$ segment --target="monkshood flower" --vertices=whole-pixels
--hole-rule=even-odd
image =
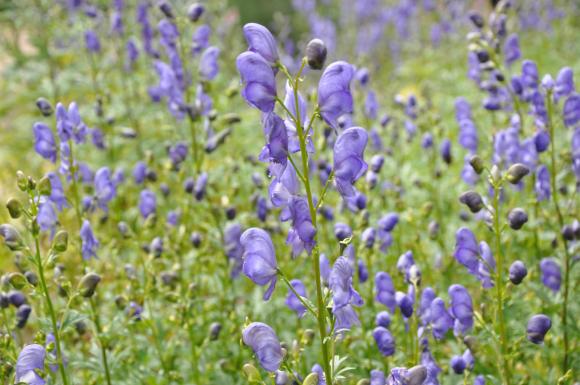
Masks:
[[[474,234],[470,229],[463,227],[456,232],[456,244],[454,256],[457,261],[467,268],[469,273],[474,276],[482,282],[482,288],[487,289],[493,287],[490,277],[490,270],[495,269],[495,262],[490,249],[487,243],[483,241],[478,244]]]
[[[288,150],[289,140],[288,135],[284,121],[273,112],[264,116],[263,125],[267,142],[259,156],[259,160],[271,162],[269,169],[274,178],[281,178],[286,169],[288,162]]]
[[[378,103],[375,92],[369,90],[367,94],[367,97],[365,101],[365,114],[369,119],[374,120],[377,118],[378,104]]]
[[[315,384],[318,385],[327,385],[326,382],[326,380],[323,368],[318,364],[315,364],[311,369],[311,373],[316,373],[318,377],[318,382]]]
[[[376,238],[376,231],[374,228],[370,227],[363,231],[361,235],[361,239],[366,248],[371,249],[373,248]]]
[[[471,107],[465,98],[460,97],[456,99],[455,103],[456,119],[459,125],[459,143],[466,149],[473,153],[477,152],[478,144],[478,139],[477,130],[471,116]]]
[[[549,200],[551,196],[550,176],[548,168],[544,165],[542,165],[537,168],[536,173],[535,189],[536,197],[538,201],[542,201]]]
[[[336,222],[334,226],[334,233],[337,240],[341,241],[352,236],[352,229],[347,224],[339,222]]]
[[[205,196],[206,192],[208,179],[208,175],[207,172],[202,172],[197,179],[194,186],[193,193],[194,196],[197,201],[201,201]]]
[[[88,260],[92,258],[97,258],[96,250],[99,246],[99,242],[94,235],[89,221],[85,219],[81,227],[80,231],[80,235],[82,243],[81,250],[83,259]]]
[[[155,193],[150,190],[146,189],[142,190],[140,194],[139,207],[140,212],[143,218],[146,219],[151,215],[156,213],[156,198]]]
[[[286,243],[292,245],[292,255],[295,256],[299,255],[304,249],[310,254],[315,244],[316,228],[313,226],[310,214],[308,202],[303,196],[294,196],[290,198],[288,205],[288,219],[292,219],[292,224],[288,234]]]
[[[427,376],[427,369],[423,365],[419,365],[413,367],[409,369],[401,367],[396,367],[392,369],[387,381],[386,385],[423,385]]]
[[[263,222],[265,222],[269,210],[268,203],[265,197],[259,196],[256,201],[256,212],[258,219],[259,219]]]
[[[338,61],[329,65],[323,73],[320,79],[318,87],[318,102],[320,113],[325,122],[331,127],[336,128],[338,118],[343,115],[352,113],[353,109],[353,98],[350,89],[350,84],[354,74],[354,67],[348,63],[343,61]]]
[[[434,338],[438,340],[443,339],[448,330],[454,327],[454,320],[447,309],[446,309],[444,301],[438,297],[431,302],[430,307],[430,321]]]
[[[168,153],[170,159],[174,168],[178,168],[181,163],[186,159],[188,151],[187,143],[183,142],[179,142],[169,148]]]
[[[473,326],[473,310],[471,297],[466,289],[461,285],[455,284],[449,287],[448,291],[450,299],[450,314],[455,319],[454,326],[454,333],[457,335],[461,335],[471,330]]]
[[[209,40],[211,33],[211,28],[208,24],[204,24],[199,26],[193,34],[192,39],[192,53],[197,54],[199,53],[209,46]]]
[[[452,161],[451,145],[451,141],[448,139],[444,139],[441,144],[440,147],[440,152],[441,156],[445,163],[450,164]]]
[[[177,226],[179,222],[181,216],[181,212],[178,210],[173,210],[167,213],[167,223],[172,226]]]
[[[67,200],[65,195],[63,186],[60,178],[55,172],[50,172],[46,174],[49,179],[51,186],[51,193],[49,197],[48,197],[50,201],[54,203],[57,207],[59,211],[68,206]]]
[[[423,340],[423,349],[421,355],[421,364],[425,367],[427,371],[427,375],[425,380],[422,385],[439,385],[438,376],[442,369],[438,366],[429,349],[427,344],[427,340]]]
[[[212,46],[208,48],[202,53],[199,64],[199,73],[201,77],[205,80],[210,81],[214,79],[219,72],[218,57],[220,53],[220,49]]]
[[[337,318],[336,330],[348,329],[354,324],[359,324],[358,318],[351,305],[361,306],[363,301],[359,294],[352,285],[353,269],[347,257],[341,256],[336,261],[329,275],[329,287],[332,293],[333,303],[333,312]]]
[[[365,263],[362,259],[358,259],[357,270],[360,284],[361,283],[365,283],[368,279],[368,271],[367,267]]]
[[[518,36],[515,34],[511,34],[513,35],[508,36],[504,44],[504,60],[507,66],[511,66],[515,62],[521,57],[521,53]]]
[[[546,334],[551,327],[551,322],[550,318],[543,314],[538,314],[531,317],[528,322],[527,327],[527,336],[528,340],[535,344],[542,344],[544,340]]]
[[[373,337],[381,354],[384,356],[390,356],[394,355],[395,351],[395,342],[394,338],[389,330],[381,326],[377,326],[373,331]]]
[[[403,292],[397,291],[395,294],[395,299],[396,303],[400,310],[404,318],[407,319],[411,317],[413,313],[413,301],[411,297]]]
[[[386,381],[384,373],[380,370],[375,369],[370,371],[370,385],[385,385]]]
[[[47,200],[43,200],[39,205],[38,210],[37,217],[36,221],[39,226],[40,230],[45,231],[53,231],[55,227],[58,220],[53,204]]]
[[[296,126],[295,119],[299,119],[300,123],[304,131],[308,126],[307,105],[301,93],[298,91],[297,106],[296,103],[296,99],[294,94],[294,90],[289,82],[287,80],[285,87],[286,95],[285,93],[284,105],[290,113],[284,121],[288,132],[288,150],[293,153],[300,151],[300,143]],[[307,139],[306,148],[308,153],[314,153],[314,145],[312,141],[312,129],[311,127],[310,132],[306,133]]]
[[[45,348],[43,346],[36,344],[32,344],[24,347],[20,353],[17,360],[16,365],[15,383],[25,383],[31,385],[43,385],[47,383],[43,378],[38,375],[37,371],[44,372],[44,364],[46,352]]]
[[[133,176],[137,184],[142,184],[145,180],[147,176],[147,172],[148,172],[146,164],[143,162],[138,162],[135,166],[133,170]]]
[[[107,167],[103,167],[95,173],[94,186],[95,184],[95,194],[99,207],[106,212],[108,211],[108,204],[116,195],[116,187],[114,182],[112,181],[110,169]]]
[[[260,55],[254,52],[244,52],[237,57],[236,62],[237,69],[240,74],[243,86],[242,93],[243,98],[252,106],[265,113],[273,112],[276,99],[276,87],[275,74],[270,64]]]
[[[559,99],[567,97],[575,92],[575,86],[573,76],[573,70],[569,67],[565,67],[560,70],[557,76],[555,83],[554,92],[554,97],[557,103]]]
[[[288,164],[281,177],[275,177],[272,181],[269,187],[269,194],[272,204],[276,207],[284,207],[288,206],[290,199],[298,194],[300,186],[296,172],[292,165]],[[281,219],[284,220],[290,219],[291,214],[287,208],[281,213]]]
[[[479,175],[477,174],[473,168],[470,163],[471,159],[472,156],[468,154],[464,158],[464,165],[461,172],[461,177],[463,181],[467,184],[471,186],[475,185],[479,179]]]
[[[273,372],[278,369],[283,358],[282,348],[275,332],[270,326],[260,322],[253,322],[244,329],[242,335],[243,342],[252,349],[262,367],[269,372]]]
[[[233,262],[233,265],[231,273],[232,278],[236,278],[238,276],[242,269],[244,248],[240,242],[242,231],[241,225],[237,223],[233,223],[227,225],[224,231],[224,247],[226,255],[229,260]]]
[[[87,30],[85,33],[85,45],[87,50],[91,53],[96,53],[100,52],[101,48],[99,38],[95,31],[91,30]]]
[[[365,130],[359,127],[351,127],[340,134],[334,146],[334,159],[335,181],[337,189],[345,200],[354,197],[357,192],[353,185],[366,171],[368,167],[363,158],[368,136]]]
[[[391,278],[389,274],[385,272],[378,272],[375,276],[376,300],[380,303],[384,305],[389,309],[391,313],[394,313],[396,305],[395,292],[394,286]]]
[[[405,276],[406,280],[408,280],[410,267],[414,265],[416,265],[415,264],[412,251],[408,251],[404,253],[399,257],[399,258],[396,266],[399,272],[403,273]]]
[[[320,273],[322,282],[326,285],[328,285],[328,282],[330,274],[331,269],[329,260],[324,253],[321,253],[319,259]]]
[[[474,380],[473,385],[485,385],[486,381],[485,382],[485,377],[482,375],[477,375]]]
[[[561,273],[561,269],[554,259],[550,258],[543,258],[540,262],[541,279],[543,284],[554,292],[558,292],[560,289],[562,277]]]
[[[391,317],[389,312],[385,311],[381,311],[376,315],[375,322],[376,326],[380,326],[384,328],[389,328],[389,327],[391,323]]]
[[[264,300],[269,300],[273,292],[277,281],[277,265],[274,246],[268,233],[262,229],[256,228],[250,228],[241,235],[240,242],[244,250],[243,257],[243,273],[255,283],[261,286],[269,284],[269,286],[263,297]]]
[[[296,312],[299,318],[302,318],[306,311],[307,310],[300,300],[294,293],[293,291],[289,289],[286,298],[285,302],[288,308]],[[305,285],[301,281],[297,279],[292,279],[290,283],[294,289],[299,295],[303,297],[307,297]]]
[[[243,29],[243,33],[247,43],[249,51],[259,54],[270,66],[274,66],[278,62],[279,58],[276,40],[267,28],[257,23],[249,23],[244,25]]]
[[[179,119],[183,118],[184,114],[182,107],[184,103],[183,100],[183,96],[178,75],[172,67],[160,61],[157,61],[153,64],[159,79],[158,85],[149,88],[148,92],[154,102],[159,102],[165,97],[166,99],[169,110],[175,118]]]
[[[57,104],[56,109],[56,126],[58,135],[62,142],[66,142],[73,138],[76,144],[83,143],[88,132],[88,128],[82,120],[79,113],[77,104],[73,102],[69,104],[68,110],[60,103]],[[62,144],[61,142],[61,153],[62,151]]]
[[[43,123],[38,122],[33,125],[34,141],[35,141],[34,145],[35,151],[44,158],[51,161],[52,163],[56,162],[57,153],[57,149],[55,140],[53,134],[51,130],[47,125]]]
[[[168,48],[168,53],[169,55],[176,46],[179,36],[179,32],[176,25],[167,19],[163,19],[159,21],[158,26],[157,25],[160,35],[160,40],[163,45]]]
[[[157,51],[153,46],[153,42],[154,32],[152,27],[149,21],[148,14],[148,10],[150,6],[150,1],[141,1],[138,5],[136,9],[136,18],[137,22],[141,25],[141,36],[143,43],[143,48],[147,54],[153,57],[159,57],[159,53]]]
[[[580,94],[575,94],[569,97],[568,97],[564,104],[563,110],[563,114],[564,122],[567,127],[574,127],[580,120]]]
[[[436,297],[435,291],[430,287],[425,287],[422,291],[419,306],[418,314],[420,317],[423,324],[429,323],[431,316],[431,304]]]

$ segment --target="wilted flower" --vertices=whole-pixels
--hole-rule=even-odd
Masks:
[[[269,326],[260,322],[253,322],[243,330],[242,337],[244,343],[252,348],[259,361],[261,366],[266,370],[270,372],[276,371],[279,367],[283,357],[280,343],[273,329]]]
[[[240,239],[240,242],[244,250],[243,257],[243,273],[255,283],[261,286],[268,284],[270,285],[262,298],[267,301],[271,296],[275,287],[277,280],[277,265],[274,247],[268,233],[262,229],[256,228],[250,228],[243,233]]]

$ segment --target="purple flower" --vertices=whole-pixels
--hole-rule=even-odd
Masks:
[[[580,94],[574,94],[568,98],[564,103],[563,112],[563,116],[564,122],[567,127],[571,127],[576,125],[580,120]]]
[[[404,318],[407,319],[411,317],[413,313],[413,301],[410,296],[402,292],[398,291],[395,294],[395,299],[396,303],[400,310]],[[414,286],[409,286],[412,287]]]
[[[238,276],[242,268],[243,259],[242,259],[244,250],[242,244],[241,246],[240,239],[242,234],[242,230],[241,226],[237,223],[233,223],[226,226],[224,233],[224,247],[226,255],[230,261],[233,261],[233,266],[231,275],[234,279]]]
[[[527,88],[536,89],[538,85],[539,78],[537,66],[535,62],[528,60],[524,60],[522,63],[522,81],[523,85]]]
[[[562,276],[560,266],[556,263],[554,259],[550,258],[544,258],[540,261],[541,279],[543,284],[554,292],[558,292],[560,289]]]
[[[399,221],[399,217],[397,213],[388,213],[379,219],[377,223],[378,227],[380,231],[391,232],[392,232],[398,223]]]
[[[361,235],[361,239],[365,246],[365,247],[370,249],[373,248],[375,242],[376,236],[376,231],[374,228],[370,227],[366,229],[365,229]]]
[[[321,253],[319,259],[320,273],[322,282],[326,285],[328,284],[331,269],[330,267],[330,263],[328,259],[324,253]]]
[[[288,219],[292,219],[292,225],[287,238],[287,244],[292,245],[292,252],[293,256],[296,256],[305,249],[310,254],[315,244],[316,228],[313,226],[309,209],[309,205],[305,197],[298,196],[294,196],[289,199],[288,211],[289,215]]]
[[[140,192],[139,210],[141,214],[144,219],[146,219],[151,215],[156,213],[156,196],[151,190],[145,189]]]
[[[352,236],[352,230],[347,224],[339,222],[336,222],[334,226],[334,233],[337,240],[341,241]]]
[[[303,317],[307,310],[298,297],[294,293],[293,291],[289,289],[288,292],[285,303],[290,309],[296,312],[299,318]],[[306,287],[301,281],[297,279],[292,279],[290,283],[294,289],[301,297],[307,297],[306,291]]]
[[[286,169],[288,161],[288,135],[284,121],[274,113],[270,113],[264,116],[263,127],[267,142],[258,158],[262,161],[270,161],[270,166],[269,170],[275,178],[281,178]]]
[[[435,339],[439,340],[443,338],[449,329],[453,328],[454,324],[454,319],[449,313],[445,306],[444,302],[441,298],[437,297],[431,302],[430,309],[430,323],[431,321],[433,335]]]
[[[188,151],[188,147],[186,142],[179,142],[169,148],[168,153],[170,160],[171,158],[172,165],[176,168],[186,159]]]
[[[100,52],[101,47],[98,35],[92,30],[87,30],[85,33],[85,45],[87,50],[92,53],[96,53]]]
[[[103,167],[96,172],[94,181],[96,198],[98,202],[100,208],[106,211],[108,210],[107,205],[116,195],[116,187],[111,178],[111,173],[109,167]]]
[[[528,322],[527,327],[527,336],[528,340],[535,344],[542,344],[544,340],[546,334],[551,327],[551,322],[550,318],[543,314],[538,314],[531,317]]]
[[[248,50],[258,54],[267,62],[269,66],[273,66],[279,59],[276,41],[270,31],[265,27],[256,23],[249,23],[244,25],[243,32],[245,38],[248,45]]]
[[[270,372],[276,371],[279,367],[283,357],[282,348],[274,330],[269,326],[260,322],[253,322],[244,329],[242,335],[243,343],[251,347],[257,357],[260,364],[264,369]]]
[[[32,385],[43,385],[47,382],[38,375],[36,371],[44,372],[44,364],[46,352],[45,348],[43,346],[36,344],[32,344],[24,347],[17,358],[16,366],[15,383],[26,383]]]
[[[346,62],[342,61],[331,63],[324,71],[320,79],[318,89],[318,103],[321,115],[327,124],[334,128],[337,126],[337,120],[341,115],[353,113],[353,99],[350,89],[350,83],[354,75],[354,70],[353,66]]]
[[[347,257],[341,256],[336,261],[329,275],[329,287],[332,293],[333,302],[333,312],[337,318],[336,330],[348,329],[354,324],[360,323],[352,306],[361,306],[364,302],[352,285],[353,269]]]
[[[63,186],[60,178],[55,172],[50,172],[45,175],[49,178],[51,186],[51,193],[49,197],[48,197],[50,201],[54,203],[57,207],[60,212],[64,207],[68,207],[66,196],[65,197]]]
[[[540,165],[536,171],[535,191],[537,200],[540,201],[549,200],[551,195],[550,176],[549,171],[545,165]]]
[[[471,297],[466,289],[461,285],[455,284],[449,287],[448,291],[450,299],[450,314],[455,319],[454,326],[454,331],[456,335],[464,334],[472,329],[473,325],[473,310]]]
[[[81,250],[83,259],[88,260],[92,258],[97,258],[96,250],[99,246],[99,242],[94,235],[89,221],[85,219],[83,222],[80,232],[80,235],[82,243]]]
[[[206,80],[209,81],[213,80],[219,71],[219,66],[217,60],[220,53],[219,48],[213,46],[208,48],[202,53],[199,64],[199,72],[201,77]]]
[[[211,34],[211,27],[205,24],[198,27],[194,33],[192,38],[193,44],[193,52],[198,53],[205,49],[209,44],[209,38]]]
[[[74,101],[69,106],[68,110],[59,102],[56,107],[56,126],[58,135],[62,142],[67,142],[72,138],[78,144],[83,143],[88,132],[88,127],[85,125],[80,116],[77,105]],[[63,152],[62,149],[64,143],[61,143],[61,153]]]
[[[56,143],[53,135],[51,129],[47,125],[43,123],[38,122],[33,125],[34,141],[35,141],[34,146],[36,152],[44,158],[54,163],[56,162],[57,152]]]
[[[394,338],[389,330],[381,326],[378,326],[373,331],[373,336],[380,352],[384,356],[390,356],[394,355],[395,351],[395,342]]]
[[[511,34],[513,35],[508,36],[505,42],[504,47],[504,58],[506,65],[510,66],[512,64],[520,58],[521,54],[518,36],[515,34]]]
[[[374,121],[377,117],[378,104],[377,100],[376,95],[374,92],[369,90],[367,94],[367,97],[365,101],[365,113],[368,118]]]
[[[448,139],[444,139],[441,144],[440,147],[440,152],[441,156],[445,162],[445,163],[450,164],[452,160],[451,147],[451,141]]]
[[[370,375],[370,385],[386,385],[386,381],[384,373],[380,370],[371,370]]]
[[[250,228],[243,233],[240,239],[240,242],[244,250],[243,257],[243,273],[255,283],[261,286],[268,284],[270,285],[262,298],[267,301],[271,297],[277,281],[277,265],[274,246],[268,233],[262,229],[256,228]]]
[[[368,167],[363,158],[368,136],[365,130],[359,127],[351,127],[340,134],[334,146],[334,159],[335,181],[337,189],[344,199],[352,198],[356,193],[356,189],[352,186],[366,171]]]
[[[57,215],[54,209],[53,203],[49,201],[45,201],[40,203],[38,210],[37,219],[37,223],[42,231],[54,230],[57,222]]]
[[[376,315],[375,322],[376,326],[380,326],[388,329],[391,323],[391,317],[389,312],[385,311],[381,311]]]
[[[482,375],[477,375],[474,380],[473,385],[485,385],[485,377]]]
[[[141,184],[145,181],[147,174],[147,167],[145,163],[143,162],[138,162],[135,166],[133,170],[133,174],[135,181],[137,184]]]
[[[484,241],[478,244],[474,234],[470,229],[463,227],[456,232],[456,244],[454,256],[457,261],[467,268],[469,273],[473,275],[481,281],[483,288],[487,289],[493,286],[490,277],[490,269],[495,269],[495,263],[489,247]]]
[[[395,291],[393,283],[391,278],[389,274],[385,272],[378,272],[375,277],[376,295],[376,300],[380,303],[384,305],[389,309],[391,313],[394,313],[396,304],[395,295]]]
[[[536,150],[536,152],[540,153],[546,151],[550,143],[550,136],[548,132],[544,130],[538,130],[534,136],[534,143]]]
[[[242,95],[249,104],[263,112],[268,113],[274,110],[276,95],[276,87],[275,74],[270,65],[263,57],[256,53],[252,52],[244,52],[237,57],[236,61],[236,65],[241,77],[244,86],[242,90]]]
[[[454,372],[454,373],[459,374],[463,374],[463,371],[464,373],[466,367],[466,363],[462,356],[457,355],[452,357],[450,362],[450,366]]]
[[[200,201],[205,197],[208,179],[208,175],[207,172],[202,172],[198,177],[195,183],[193,191],[194,196],[197,201]]]
[[[556,101],[562,98],[568,97],[570,95],[575,91],[575,88],[572,69],[569,67],[565,67],[560,70],[557,76],[554,89],[554,94]]]

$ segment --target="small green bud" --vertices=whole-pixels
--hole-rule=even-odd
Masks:
[[[68,244],[68,232],[64,230],[59,230],[56,234],[53,240],[52,248],[55,252],[60,253],[64,252],[67,250]]]
[[[315,333],[314,330],[310,329],[305,329],[302,338],[302,344],[308,346],[306,345],[310,345],[313,341],[315,337]]]
[[[245,376],[250,384],[255,383],[261,383],[262,381],[261,376],[258,370],[256,369],[254,365],[248,363],[244,365],[242,369]]]
[[[469,163],[476,173],[479,175],[483,172],[484,168],[484,164],[482,159],[477,155],[473,155],[470,159]]]
[[[506,179],[507,181],[512,184],[516,184],[520,182],[530,171],[529,168],[524,165],[520,163],[517,163],[513,165],[507,170]]]
[[[81,280],[79,284],[79,290],[82,297],[88,298],[92,297],[94,294],[98,284],[101,280],[101,278],[98,274],[90,272],[85,275]]]
[[[27,191],[28,183],[26,177],[23,172],[19,170],[16,174],[17,178],[17,185],[20,191],[26,192]]]
[[[9,212],[10,217],[14,219],[18,218],[22,215],[23,207],[20,201],[14,198],[10,198],[7,203],[6,206]]]
[[[27,179],[27,190],[32,191],[36,189],[37,184],[35,180],[31,177],[29,176]]]
[[[358,381],[356,385],[370,385],[370,380],[368,379],[362,379]]]
[[[317,385],[319,377],[317,373],[313,372],[312,372],[305,378],[302,384],[305,385]]]
[[[26,277],[22,274],[17,272],[9,273],[8,280],[11,286],[18,290],[20,290],[26,286],[27,282]]]
[[[42,195],[48,196],[52,193],[51,183],[49,178],[45,176],[46,177],[41,178],[37,185],[38,192]]]
[[[469,336],[465,336],[463,339],[464,344],[470,349],[472,353],[476,353],[478,349],[478,342],[476,338],[468,335]]]

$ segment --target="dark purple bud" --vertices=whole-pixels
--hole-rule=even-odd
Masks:
[[[478,213],[484,206],[482,198],[480,194],[474,191],[466,191],[459,197],[459,201],[467,206],[472,213]]]
[[[203,14],[205,10],[205,8],[202,4],[198,3],[194,3],[189,6],[187,13],[188,17],[191,22],[196,22],[200,19]]]
[[[508,214],[508,221],[509,225],[512,229],[517,230],[521,229],[523,226],[528,220],[528,216],[526,212],[522,209],[520,208],[513,208]]]
[[[463,374],[467,366],[465,361],[463,357],[457,355],[452,357],[450,364],[451,367],[455,374]]]
[[[25,327],[29,317],[32,310],[32,308],[28,305],[24,304],[19,307],[18,308],[16,312],[16,325],[18,329],[21,329]]]
[[[341,241],[352,236],[352,230],[347,224],[343,223],[337,222],[334,227],[334,232],[335,236],[338,241]]]
[[[527,327],[527,336],[528,340],[535,344],[542,344],[544,340],[546,334],[551,327],[551,322],[550,318],[543,314],[539,314],[531,317],[528,322]]]
[[[509,183],[514,184],[518,184],[530,171],[528,167],[520,163],[516,163],[509,167],[506,174],[506,179]]]
[[[373,336],[380,352],[384,356],[392,356],[395,352],[395,342],[394,338],[389,330],[381,326],[378,326],[373,331]]]
[[[161,1],[158,6],[161,11],[165,16],[166,17],[172,19],[174,18],[174,15],[173,10],[171,4],[165,1]]]
[[[442,157],[445,163],[450,164],[452,161],[451,146],[451,142],[449,139],[445,139],[441,144],[440,151]]]
[[[79,290],[81,295],[85,298],[89,298],[93,296],[100,281],[101,281],[101,277],[96,273],[90,272],[85,275],[81,280],[79,284]]]
[[[52,115],[53,111],[52,107],[50,103],[46,98],[41,97],[36,100],[36,105],[39,110],[43,116],[47,117],[51,115]]]
[[[484,27],[485,23],[484,19],[481,14],[476,11],[471,11],[467,14],[470,20],[476,28],[480,29]]]
[[[306,47],[306,56],[308,64],[311,69],[317,70],[321,70],[324,65],[326,59],[327,53],[327,49],[325,44],[322,40],[314,38],[308,43]]]
[[[11,290],[7,295],[8,301],[9,299],[10,304],[17,308],[27,303],[27,301],[25,296],[21,291],[15,290]]]
[[[519,260],[515,260],[512,264],[509,269],[509,278],[511,282],[515,285],[519,285],[527,275],[527,269],[523,262]]]
[[[549,146],[550,142],[550,136],[548,132],[544,130],[539,130],[534,136],[534,142],[536,150],[539,153],[546,151]]]
[[[388,329],[391,323],[391,318],[390,314],[386,311],[381,311],[376,315],[375,322],[376,326],[380,326]]]

